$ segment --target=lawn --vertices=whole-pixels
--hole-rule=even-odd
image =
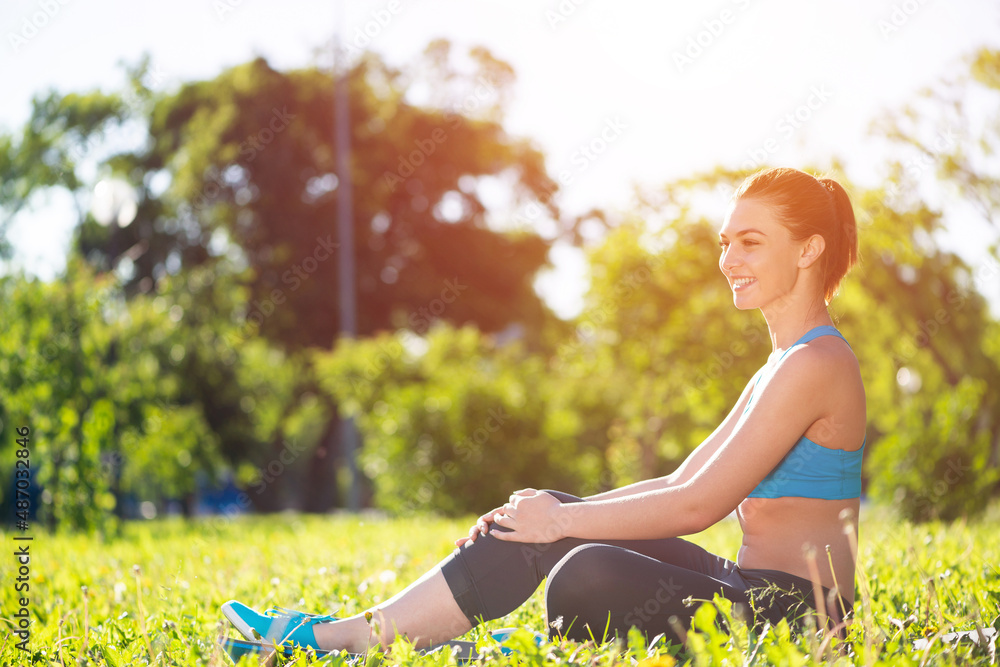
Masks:
[[[6,553],[30,544],[29,592],[15,591],[19,564],[12,554],[0,560],[2,620],[14,630],[22,595],[33,620],[27,654],[16,646],[20,638],[4,629],[0,652],[2,665],[230,665],[216,643],[226,628],[218,607],[232,597],[262,609],[273,605],[352,614],[386,598],[449,553],[452,540],[465,531],[470,522],[427,517],[407,518],[284,515],[195,521],[165,520],[128,524],[122,537],[106,541],[79,535],[53,535],[34,530],[32,542],[14,541],[21,533],[2,532]],[[811,635],[790,637],[780,625],[757,637],[736,624],[731,635],[716,630],[710,604],[701,611],[704,631],[691,633],[680,663],[717,664],[727,658],[730,664],[812,664],[821,660],[850,664],[996,664],[990,650],[966,641],[955,644],[942,641],[944,633],[998,625],[1000,598],[1000,534],[997,510],[976,522],[914,525],[894,520],[886,511],[868,509],[862,516],[858,617],[844,645],[827,649]],[[650,659],[677,651],[633,636],[628,642],[598,646],[562,642],[535,647],[526,641],[519,656],[524,664],[671,664],[670,658]],[[541,590],[518,611],[468,634],[486,650],[483,664],[510,664],[488,637],[487,629],[514,626],[543,630]],[[719,554],[735,557],[739,528],[728,520],[692,539]],[[420,656],[403,646],[386,657],[387,664],[453,664],[451,655]],[[926,649],[914,649],[914,641],[935,638]]]

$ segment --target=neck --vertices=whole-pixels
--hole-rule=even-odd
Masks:
[[[793,294],[789,294],[778,301],[761,308],[767,324],[772,345],[772,353],[785,350],[808,331],[819,326],[834,325],[822,298],[798,298]]]

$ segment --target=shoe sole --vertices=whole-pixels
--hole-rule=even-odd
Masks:
[[[246,640],[253,641],[257,641],[252,628],[247,624],[231,606],[231,601],[222,605],[222,610],[223,614],[229,621],[243,636]]]
[[[270,643],[255,640],[228,638],[220,642],[222,648],[235,666],[246,655],[256,655],[263,661],[279,653],[284,657],[293,657],[294,649],[287,646],[276,646]],[[475,642],[452,640],[417,652],[424,655],[428,655],[442,651],[451,652],[459,664],[465,664],[478,660],[480,656]],[[332,655],[341,655],[341,651],[327,651],[319,649],[300,649],[316,660]],[[355,664],[366,656],[358,654],[347,654],[347,659],[351,664]]]
[[[261,663],[275,656],[280,653],[283,657],[293,657],[294,649],[287,646],[276,646],[270,643],[253,640],[230,638],[220,642],[222,649],[234,664],[238,664],[242,658],[248,655],[256,655]],[[330,652],[313,649],[301,649],[318,658],[326,657]]]

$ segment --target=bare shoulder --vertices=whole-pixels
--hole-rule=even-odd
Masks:
[[[823,336],[797,346],[790,350],[778,365],[776,372],[785,375],[792,373],[809,377],[817,376],[827,381],[839,378],[849,379],[855,377],[859,372],[859,362],[850,346],[843,340],[834,336]]]
[[[806,436],[822,445],[834,448],[852,450],[859,446],[864,435],[866,419],[866,398],[858,360],[846,342],[836,337],[826,336],[796,347],[780,363],[773,376],[774,384],[799,395],[799,400],[809,404],[816,419],[805,432]]]
[[[838,409],[846,402],[864,401],[864,392],[858,360],[846,342],[834,336],[825,336],[794,347],[785,354],[766,377],[760,387],[763,392],[773,395],[785,395],[789,400],[804,406],[807,402],[822,415]]]

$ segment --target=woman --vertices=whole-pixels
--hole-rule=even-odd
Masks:
[[[401,634],[423,647],[464,634],[479,622],[503,616],[520,606],[546,577],[546,612],[551,634],[584,640],[637,627],[651,636],[661,632],[678,641],[696,608],[685,599],[709,600],[717,593],[737,603],[736,610],[754,609],[757,618],[797,620],[803,603],[836,623],[853,605],[856,534],[846,535],[841,513],[858,513],[866,417],[865,394],[856,357],[831,320],[826,307],[858,255],[856,225],[849,197],[838,183],[791,169],[769,169],[750,176],[737,191],[720,232],[720,268],[729,282],[737,309],[760,309],[767,322],[773,350],[765,365],[756,373],[725,420],[672,474],[582,499],[567,494],[526,489],[512,494],[508,503],[481,516],[449,557],[396,596],[365,614],[341,620],[272,611],[262,615],[234,601],[224,605],[224,612],[243,634],[319,648],[363,652],[371,640],[370,618],[383,646]],[[744,537],[735,563],[678,538],[705,529],[735,511]]]

